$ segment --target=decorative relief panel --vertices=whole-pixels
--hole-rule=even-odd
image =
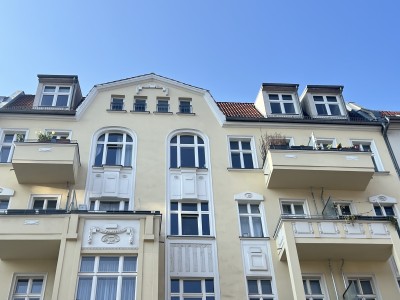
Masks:
[[[241,243],[242,245],[242,250],[243,262],[246,275],[255,275],[264,276],[271,275],[270,261],[269,248],[269,242],[267,241],[260,242],[260,241],[243,240]]]
[[[333,222],[319,222],[317,223],[320,235],[324,237],[339,237],[340,235],[340,231],[337,225],[337,223]]]
[[[364,227],[362,223],[352,223],[348,224],[343,224],[344,229],[346,236],[346,237],[353,238],[365,238],[365,232]]]
[[[179,243],[171,242],[169,249],[169,265],[170,275],[173,276],[209,277],[214,276],[215,253],[213,244],[209,243]]]
[[[181,171],[171,172],[170,175],[170,195],[171,199],[193,199],[208,200],[208,174],[205,172],[198,172],[195,170],[179,170]]]
[[[371,233],[372,237],[377,238],[390,238],[390,234],[386,224],[380,223],[369,223],[368,225],[370,233]]]
[[[90,198],[99,197],[111,197],[130,198],[130,190],[132,189],[133,175],[131,169],[124,169],[120,167],[104,167],[104,168],[93,169],[93,175],[91,176],[90,189]]]
[[[296,238],[297,237],[312,237],[314,236],[314,232],[313,228],[312,223],[308,222],[292,222],[293,231]]]
[[[125,248],[138,249],[139,241],[139,234],[140,224],[138,220],[134,220],[130,221],[126,220],[86,220],[85,222],[83,234],[82,248],[98,248],[123,249]]]

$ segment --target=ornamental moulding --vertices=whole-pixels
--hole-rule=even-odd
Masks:
[[[93,235],[97,233],[98,232],[104,234],[101,239],[102,242],[106,244],[115,244],[119,242],[120,240],[120,234],[125,233],[129,235],[129,243],[133,245],[134,237],[134,229],[131,227],[127,227],[119,229],[118,230],[118,225],[112,225],[114,226],[106,227],[106,229],[105,229],[98,227],[91,227],[89,231],[89,234],[88,243],[91,244],[93,239]]]
[[[166,87],[161,86],[159,85],[153,84],[149,84],[147,85],[137,86],[136,89],[136,95],[140,95],[138,94],[144,89],[161,89],[163,93],[167,96],[169,95],[169,89]]]

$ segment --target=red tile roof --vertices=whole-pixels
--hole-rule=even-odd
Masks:
[[[397,111],[381,111],[380,114],[381,112],[381,116],[386,116],[390,117],[393,116],[395,117],[400,116],[400,112],[399,111],[395,112]]]
[[[23,95],[21,96],[20,96],[14,100],[5,105],[2,109],[7,110],[19,110],[32,109],[33,103],[35,96],[36,95]]]
[[[226,117],[231,117],[252,118],[263,118],[263,116],[255,107],[253,103],[247,103],[227,102],[215,102]]]

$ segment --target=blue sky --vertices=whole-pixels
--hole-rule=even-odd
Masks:
[[[180,0],[128,1],[58,0],[3,0],[0,4],[0,95],[9,95],[19,89],[29,93],[35,93],[37,84],[37,74],[78,74],[83,94],[87,94],[93,85],[152,72],[210,90],[216,101],[230,101],[253,102],[262,82],[299,83],[299,94],[307,84],[331,84],[344,85],[344,97],[346,101],[353,101],[369,108],[383,110],[399,110],[400,66],[400,1],[331,0],[275,1]]]

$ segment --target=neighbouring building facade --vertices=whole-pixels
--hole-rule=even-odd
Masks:
[[[299,96],[297,84],[263,83],[254,103],[215,102],[209,91],[151,73],[97,85],[83,98],[77,75],[38,75],[38,88],[34,95],[18,92],[9,97],[0,97],[0,299],[132,300],[299,299],[396,299],[400,297],[400,243],[397,220],[399,215],[400,183],[384,133],[381,119],[370,118],[344,101],[341,86],[309,85]]]

